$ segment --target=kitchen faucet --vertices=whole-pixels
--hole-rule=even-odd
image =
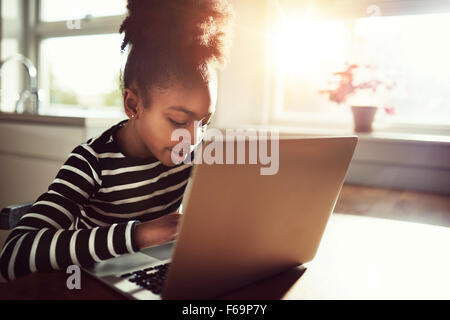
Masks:
[[[15,60],[21,62],[25,67],[28,73],[29,77],[29,89],[25,89],[16,103],[15,112],[24,111],[37,114],[39,110],[39,98],[37,84],[37,71],[34,65],[31,60],[24,56],[20,54],[16,54],[11,56],[0,62],[0,77],[1,75],[1,71],[3,67],[7,62]],[[24,108],[23,105],[27,97],[31,98],[30,99],[30,104],[29,108]]]

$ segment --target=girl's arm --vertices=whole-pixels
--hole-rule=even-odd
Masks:
[[[177,212],[172,213],[168,214],[161,217],[160,218],[137,224],[135,229],[134,236],[133,240],[139,250],[140,249],[168,242],[176,239],[177,233],[178,225],[181,214]]]
[[[0,255],[0,280],[11,280],[32,272],[64,269],[70,265],[87,265],[119,255],[139,251],[134,242],[134,228],[138,220],[115,224],[109,226],[75,230],[76,225],[82,217],[80,209],[101,185],[100,172],[98,165],[98,159],[89,144],[81,144],[73,150],[50,186],[47,192],[41,195],[30,209],[28,213],[23,216],[7,238]]]

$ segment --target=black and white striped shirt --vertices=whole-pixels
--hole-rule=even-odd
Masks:
[[[128,157],[122,153],[115,137],[117,130],[129,120],[122,120],[97,137],[82,143],[73,150],[46,192],[39,197],[28,212],[20,220],[8,237],[3,247],[0,258],[0,280],[11,280],[32,272],[58,270],[74,264],[84,266],[119,255],[139,251],[134,242],[134,229],[136,222],[151,220],[177,210],[181,204],[183,196],[192,168],[192,164],[179,164],[173,167],[165,166],[154,157],[145,160]]]

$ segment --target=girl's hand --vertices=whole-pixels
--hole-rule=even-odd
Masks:
[[[137,224],[135,230],[135,242],[137,246],[141,249],[152,246],[165,243],[171,241],[175,239],[177,235],[177,228],[179,220],[182,216],[178,212],[174,212],[153,220],[140,223]]]

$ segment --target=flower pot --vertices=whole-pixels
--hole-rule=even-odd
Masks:
[[[352,114],[353,112],[354,124],[354,131],[357,132],[371,132],[372,130],[372,124],[376,113],[378,108],[375,106],[351,106]]]

